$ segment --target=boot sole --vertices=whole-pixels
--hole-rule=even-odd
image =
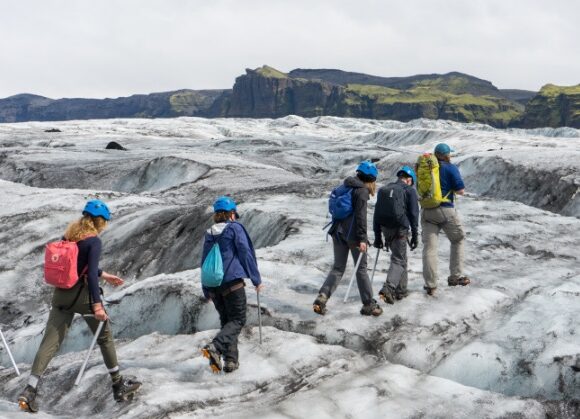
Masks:
[[[388,304],[394,304],[394,299],[388,300],[384,294],[380,293],[379,294],[379,298],[383,301]]]
[[[470,280],[466,280],[466,281],[456,283],[452,283],[448,282],[448,286],[465,286],[470,284],[471,283]]]
[[[201,350],[203,357],[207,358],[210,362],[210,367],[213,373],[216,374],[220,373],[221,371],[220,367],[217,365],[214,359],[211,354],[207,349],[203,348]]]
[[[133,401],[135,395],[139,390],[141,387],[141,385],[138,386],[138,387],[133,390],[129,392],[124,394],[120,399],[116,399],[116,402],[120,403],[125,402],[129,402]]]

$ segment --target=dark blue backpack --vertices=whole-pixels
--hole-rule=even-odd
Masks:
[[[348,217],[353,213],[352,196],[352,188],[348,187],[343,184],[334,189],[333,190],[330,195],[329,202],[329,211],[332,217],[332,222],[339,221],[344,219]]]

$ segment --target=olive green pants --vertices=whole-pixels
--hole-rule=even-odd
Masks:
[[[52,305],[42,341],[35,357],[32,367],[31,373],[36,376],[40,377],[43,373],[61,345],[72,323],[75,313],[83,315],[92,314],[89,299],[88,287],[84,285],[76,302],[68,309],[74,301],[83,282],[79,280],[79,283],[72,288],[67,290],[61,289],[55,289],[52,300]],[[118,362],[112,334],[109,322],[106,322],[102,329],[97,341],[100,347],[104,361],[110,372],[118,368]],[[99,321],[92,317],[83,317],[94,335],[98,327]]]

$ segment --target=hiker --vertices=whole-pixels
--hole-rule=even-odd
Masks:
[[[367,203],[369,196],[374,196],[376,191],[376,182],[378,171],[375,165],[369,161],[362,161],[356,169],[356,176],[347,177],[342,185],[335,189],[331,195],[330,209],[332,214],[332,203],[333,195],[339,194],[349,197],[350,210],[347,217],[335,220],[333,215],[333,221],[328,233],[332,237],[334,254],[334,264],[313,304],[313,309],[315,313],[322,315],[326,313],[326,303],[336,289],[345,272],[349,250],[356,266],[360,256],[360,261],[356,274],[358,289],[363,305],[360,311],[362,315],[378,316],[382,314],[382,309],[372,297],[372,290],[367,270],[367,249],[368,245],[367,226]]]
[[[64,240],[76,242],[78,247],[77,270],[79,278],[75,285],[70,289],[54,288],[50,313],[41,343],[34,360],[27,386],[18,398],[20,407],[30,412],[38,411],[36,396],[40,378],[56,353],[70,328],[75,314],[81,314],[94,335],[100,322],[105,322],[97,341],[100,347],[104,361],[112,381],[113,398],[118,402],[124,401],[142,385],[132,377],[123,378],[120,373],[114,341],[107,314],[103,305],[99,285],[99,277],[115,287],[124,284],[122,279],[99,269],[99,261],[102,245],[101,240],[98,236],[106,227],[111,217],[110,211],[105,203],[99,200],[91,200],[86,203],[81,218],[69,224],[64,234]]]
[[[439,182],[441,199],[439,205],[431,208],[423,207],[421,219],[423,250],[423,275],[425,283],[424,288],[428,295],[434,295],[438,282],[438,266],[437,262],[438,250],[438,235],[442,229],[451,244],[450,255],[448,285],[453,286],[459,285],[464,286],[470,284],[470,279],[463,274],[464,263],[464,241],[465,235],[462,223],[454,206],[455,195],[463,195],[465,186],[457,166],[451,163],[451,154],[454,150],[448,145],[440,142],[433,150],[439,166]],[[421,181],[421,174],[419,174],[419,185]]]
[[[212,301],[220,316],[221,329],[211,342],[202,349],[203,356],[209,359],[209,365],[213,372],[217,373],[222,370],[228,374],[239,368],[238,338],[241,331],[246,322],[246,298],[244,278],[249,278],[255,287],[257,293],[264,289],[258,269],[255,252],[252,242],[243,225],[236,221],[239,217],[236,204],[232,198],[225,196],[220,196],[213,204],[214,213],[213,218],[214,224],[205,234],[202,259],[202,287],[204,296]],[[210,286],[204,284],[204,275],[209,271],[208,265],[214,265],[215,255],[220,261],[218,281]],[[211,253],[215,247],[217,255]],[[214,273],[210,272],[207,276]]]
[[[395,299],[400,300],[408,296],[407,285],[408,281],[407,272],[407,243],[410,229],[411,235],[409,246],[412,251],[418,246],[418,230],[419,210],[417,194],[413,187],[416,183],[416,174],[410,166],[402,166],[396,174],[398,180],[379,189],[373,220],[373,228],[375,236],[374,247],[380,249],[384,247],[391,252],[391,262],[386,281],[379,293],[379,297],[388,304],[394,304]],[[385,240],[381,239],[384,234]]]

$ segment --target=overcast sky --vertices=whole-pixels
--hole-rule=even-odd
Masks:
[[[580,83],[580,1],[576,0],[299,0],[284,1],[223,0],[0,0],[0,97],[26,92],[51,97],[114,97],[180,89],[231,88],[235,78],[246,69],[268,64],[285,72],[295,68],[334,68],[383,76],[394,76],[459,71],[492,81],[497,87],[537,90],[545,83],[568,85]]]

